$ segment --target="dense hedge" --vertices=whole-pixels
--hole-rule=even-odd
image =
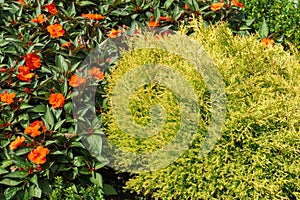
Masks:
[[[227,104],[226,120],[222,132],[222,137],[208,156],[201,159],[198,155],[206,124],[201,122],[197,138],[190,149],[173,163],[161,170],[138,174],[127,183],[127,188],[160,199],[206,199],[210,198],[221,199],[256,199],[260,198],[269,199],[294,199],[300,197],[300,170],[299,153],[300,143],[299,130],[300,70],[299,60],[297,60],[297,52],[292,56],[279,45],[272,46],[259,43],[256,35],[249,37],[235,37],[225,24],[216,27],[204,28],[202,20],[198,21],[193,21],[191,25],[184,27],[182,31],[186,32],[188,27],[194,29],[195,33],[192,38],[202,44],[217,65],[226,86]],[[144,142],[125,136],[124,132],[120,130],[110,112],[105,119],[109,136],[121,147],[131,151],[154,150],[157,146],[163,146],[173,135],[177,128],[180,121],[176,116],[178,108],[175,100],[163,86],[148,85],[145,90],[137,90],[131,98],[129,109],[136,123],[144,125],[149,123],[148,110],[152,103],[161,103],[165,108],[168,115],[172,116],[162,132]],[[162,52],[157,54],[157,50],[141,50],[129,53],[118,63],[109,80],[113,86],[127,70],[133,69],[139,65],[149,63],[167,64],[177,70],[189,80],[195,80],[191,84],[197,92],[198,99],[210,104],[204,94],[205,89],[199,76],[191,71],[189,66],[181,57]],[[150,88],[155,88],[154,92],[150,92]],[[204,111],[201,116],[206,116]],[[183,45],[177,48],[185,48]]]
[[[265,19],[269,27],[270,36],[278,41],[291,42],[300,50],[300,20],[299,22],[300,14],[300,3],[296,4],[294,0],[253,0],[244,2],[245,8],[245,13],[247,13],[247,18],[255,19],[252,26],[255,30],[259,29],[262,24],[264,19]]]

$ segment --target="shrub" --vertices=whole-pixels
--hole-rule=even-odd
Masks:
[[[74,186],[66,186],[63,182],[63,178],[59,176],[55,178],[55,181],[53,185],[53,191],[50,197],[50,200],[60,200],[58,199],[75,200],[85,199],[96,200],[104,200],[102,190],[102,188],[98,186],[99,185],[81,187],[79,188],[73,185]]]
[[[300,4],[295,4],[295,1],[289,0],[253,0],[245,2],[245,12],[248,18],[255,19],[251,27],[255,30],[258,30],[262,24],[265,19],[270,29],[270,36],[279,41],[283,41],[285,43],[290,42],[294,44],[300,50],[300,36],[299,23],[300,14],[299,10],[300,8]]]
[[[266,45],[257,41],[257,36],[244,37],[234,36],[226,24],[205,28],[202,20],[194,20],[190,26],[185,26],[181,30],[184,34],[191,27],[195,33],[190,37],[200,43],[209,54],[216,64],[225,84],[227,103],[226,119],[222,132],[222,136],[212,151],[204,158],[199,158],[199,151],[210,115],[206,113],[209,106],[209,98],[200,76],[194,71],[193,67],[181,57],[156,49],[151,50],[145,49],[125,52],[124,57],[116,65],[109,79],[108,94],[113,94],[112,86],[118,82],[125,72],[134,69],[139,65],[150,63],[156,63],[169,66],[177,70],[185,77],[196,92],[203,109],[200,120],[197,136],[189,150],[168,167],[156,171],[139,173],[127,182],[127,189],[159,199],[257,199],[295,199],[300,197],[300,175],[299,149],[300,145],[299,130],[299,98],[300,85],[299,78],[300,68],[297,51],[292,55],[284,51],[281,45]],[[155,84],[148,84],[133,92],[129,99],[129,109],[133,122],[144,126],[150,122],[148,113],[150,106],[158,102],[162,104],[166,111],[166,123],[161,132],[154,136],[146,139],[134,139],[124,133],[116,123],[112,115],[113,106],[104,118],[105,129],[109,136],[119,147],[129,151],[152,151],[162,147],[169,142],[178,129],[180,118],[177,117],[179,112],[176,98],[163,86]],[[130,166],[130,161],[121,164]],[[176,48],[185,48],[184,44]]]

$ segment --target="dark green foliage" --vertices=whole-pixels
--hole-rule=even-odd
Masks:
[[[265,19],[269,27],[270,31],[271,37],[279,41],[290,42],[294,44],[299,50],[300,48],[300,3],[296,4],[294,0],[252,0],[244,2],[245,8],[245,13],[247,13],[247,18],[254,18],[255,20],[252,26],[254,30],[258,30],[262,24],[264,19]]]

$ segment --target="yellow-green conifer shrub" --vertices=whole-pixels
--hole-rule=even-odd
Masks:
[[[126,71],[142,64],[155,62],[170,66],[182,73],[196,92],[201,108],[201,114],[198,137],[187,152],[167,167],[156,171],[141,173],[128,181],[127,188],[136,192],[151,196],[156,199],[190,199],[194,200],[203,199],[296,199],[300,198],[300,104],[300,65],[297,52],[291,55],[279,46],[265,46],[257,41],[257,36],[243,37],[233,36],[225,24],[214,27],[204,28],[202,20],[196,20],[188,27],[182,27],[181,31],[185,34],[189,27],[193,29],[195,33],[189,37],[200,43],[216,64],[225,84],[226,96],[226,119],[222,131],[222,136],[212,151],[205,158],[200,158],[198,154],[209,122],[209,95],[201,76],[195,72],[192,66],[182,58],[159,50],[147,50],[134,51],[125,55],[117,65],[109,80],[111,84],[109,92]],[[150,84],[138,90],[130,97],[129,110],[141,116],[133,115],[133,120],[142,125],[149,123],[149,106],[159,102],[165,107],[167,123],[165,129],[152,138],[142,141],[126,136],[117,126],[113,119],[111,111],[104,117],[105,131],[117,144],[131,151],[137,151],[154,150],[166,144],[176,132],[180,118],[178,102],[168,89],[161,85],[157,86]]]

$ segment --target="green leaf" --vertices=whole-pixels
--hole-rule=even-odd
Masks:
[[[159,21],[160,15],[160,10],[159,9],[155,9],[154,12],[154,17],[155,21]]]
[[[11,42],[5,41],[0,41],[0,47],[3,47],[10,43]]]
[[[106,158],[100,155],[95,155],[94,157],[104,166],[108,164],[110,161]]]
[[[199,6],[196,0],[187,0],[187,3],[192,10],[198,11],[199,10]]]
[[[38,178],[36,173],[34,176],[29,179],[31,183],[32,182],[33,183],[37,186],[38,186]]]
[[[247,26],[243,25],[244,26],[240,26],[239,29],[240,30],[250,30],[251,28]]]
[[[1,184],[9,186],[15,186],[21,183],[22,183],[22,181],[18,181],[6,178],[2,180],[1,179],[0,184]]]
[[[40,83],[39,82],[39,86],[36,90],[35,88],[35,91],[39,91],[39,90],[44,88],[48,82],[49,82],[53,81],[53,77],[49,77],[51,78],[48,78]]]
[[[26,161],[24,158],[17,155],[15,155],[14,158],[14,163],[18,166],[22,166],[23,168],[27,168],[30,164],[27,162]]]
[[[52,112],[57,120],[59,120],[62,113],[62,110],[60,109],[53,109]]]
[[[0,167],[0,175],[5,174],[10,172],[4,169],[5,168]]]
[[[83,144],[80,142],[72,142],[70,146],[71,147],[76,147],[85,148]]]
[[[42,193],[41,189],[37,186],[35,186],[31,185],[29,188],[29,193],[31,197],[34,197],[41,198],[42,194]]]
[[[258,32],[260,38],[262,39],[263,38],[267,38],[269,34],[269,29],[267,24],[265,20],[266,19],[264,19],[262,24]]]
[[[179,9],[179,7],[177,4],[175,8],[173,11],[173,15],[176,20],[179,18],[184,11],[184,10]]]
[[[50,106],[47,106],[46,111],[43,118],[50,126],[51,127],[47,127],[47,131],[48,130],[52,129],[55,124],[54,117],[49,107]]]
[[[90,1],[79,1],[75,3],[79,6],[84,6],[91,5],[98,6],[96,4]]]
[[[5,160],[1,162],[1,167],[4,168],[11,166],[13,163],[14,165],[14,162],[10,160]]]
[[[61,91],[63,91],[63,95],[66,96],[67,96],[68,92],[68,86],[69,88],[68,84],[68,80],[66,78],[64,81],[64,84],[61,85]]]
[[[55,151],[51,151],[51,155],[62,155],[66,154],[66,151],[65,150],[61,151],[57,150]]]
[[[103,190],[104,194],[109,195],[117,195],[117,193],[115,189],[111,186],[107,184],[103,184]]]
[[[65,104],[64,107],[65,111],[68,113],[72,113],[72,106],[73,106],[72,102],[69,102]]]
[[[10,143],[10,141],[8,140],[2,140],[0,143],[0,148],[3,148],[9,145]]]
[[[94,135],[96,134],[92,135],[91,135],[87,137],[87,140],[89,147],[90,152],[92,152],[92,154],[99,155],[101,154],[102,146],[102,137],[98,135]]]
[[[56,64],[59,69],[60,71],[61,69],[64,73],[68,72],[68,66],[67,62],[66,62],[64,57],[60,55],[56,56],[55,60]]]
[[[65,118],[64,120],[58,121],[55,126],[54,129],[54,131],[58,130],[63,124],[66,120]]]
[[[4,191],[4,195],[6,199],[6,200],[10,200],[14,198],[17,192],[21,190],[23,188],[21,187],[10,187],[8,188]]]
[[[21,110],[29,108],[32,108],[34,106],[27,104],[24,103],[23,105],[22,103],[19,109]]]
[[[71,66],[71,68],[70,72],[74,72],[78,67],[79,69],[80,64],[81,66],[82,61],[80,61]]]
[[[110,13],[117,16],[128,16],[129,14],[127,11],[123,10],[114,10]]]
[[[95,173],[95,178],[94,176],[90,177],[90,181],[94,184],[101,187],[102,189],[103,185],[103,182],[102,175],[98,173]]]
[[[255,20],[255,18],[251,19],[245,20],[247,26],[248,26],[252,25]]]
[[[175,0],[167,0],[164,4],[165,9],[168,9],[170,6],[174,1]]]
[[[97,163],[95,166],[95,170],[97,170],[104,167],[106,164],[107,163]]]
[[[44,145],[45,146],[49,146],[47,145],[53,144],[59,142],[56,140],[47,140]]]
[[[28,153],[33,149],[29,148],[24,148],[20,149],[16,151],[16,155],[21,156],[19,155],[23,155]]]
[[[36,8],[36,16],[40,15],[41,13],[41,6],[38,0],[37,2],[38,6]]]
[[[4,176],[6,178],[23,178],[27,177],[29,173],[25,171],[21,170],[17,170],[17,171],[12,172]]]
[[[75,158],[74,156],[73,163],[76,167],[80,167],[85,165],[85,157],[83,156],[76,156]]]
[[[49,182],[49,181],[45,179],[43,179],[39,180],[40,189],[41,188],[43,193],[49,196],[50,194],[51,196],[52,190],[51,186]]]
[[[76,15],[76,11],[74,3],[72,2],[71,6],[68,8],[67,12],[70,18],[71,17],[75,17]]]
[[[38,105],[36,106],[35,106],[32,108],[28,110],[31,112],[44,113],[46,109],[46,106],[44,105]]]
[[[26,187],[26,189],[19,191],[16,195],[16,199],[19,200],[29,200],[30,199],[28,190]]]

